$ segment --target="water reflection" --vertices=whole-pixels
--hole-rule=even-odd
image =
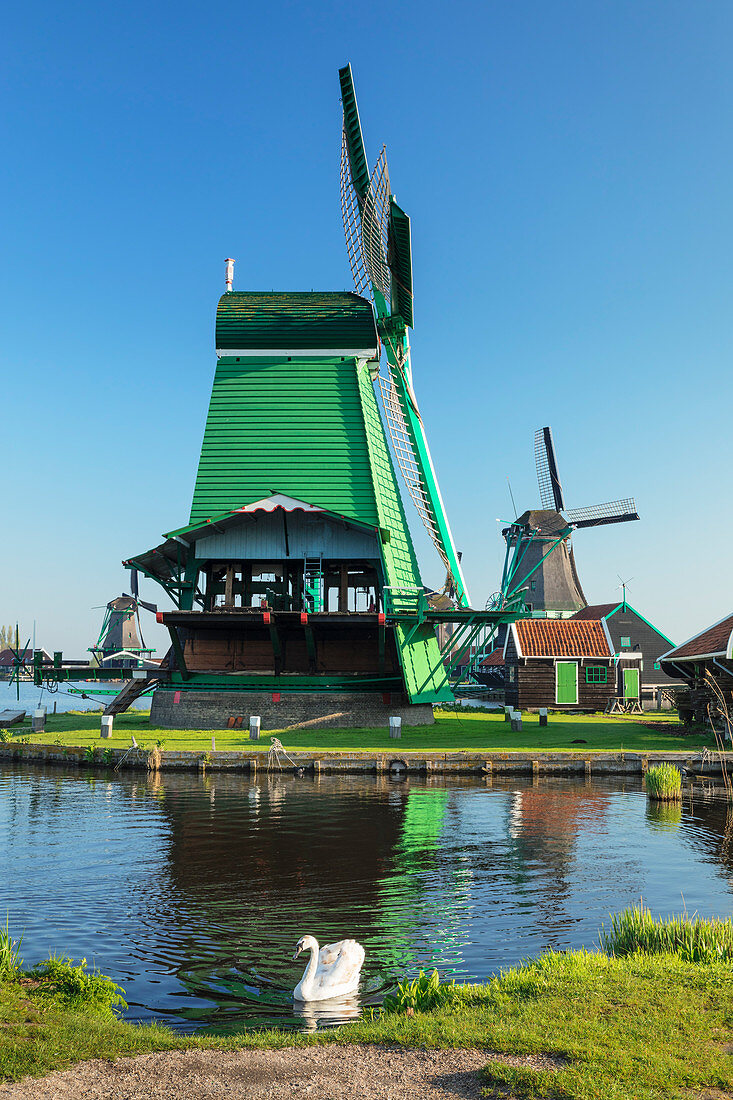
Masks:
[[[657,912],[673,912],[686,905],[707,915],[731,913],[732,828],[724,805],[697,799],[672,808],[649,807],[637,780],[610,782],[543,779],[538,782],[431,779],[421,782],[376,777],[193,775],[106,776],[8,768],[0,772],[0,913],[7,907],[14,930],[24,933],[23,955],[33,961],[53,949],[93,959],[125,985],[133,1018],[160,1017],[174,1026],[235,1031],[245,1025],[315,1027],[351,1016],[421,966],[434,966],[461,979],[479,979],[548,947],[592,946],[607,914],[642,897]],[[291,958],[295,942],[306,932],[325,943],[351,936],[364,944],[367,954],[359,997],[346,1004],[293,1005],[292,993],[304,966]]]

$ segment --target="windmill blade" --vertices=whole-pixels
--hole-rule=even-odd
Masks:
[[[349,171],[349,178],[359,199],[359,205],[362,206],[370,181],[351,67],[349,63],[344,68],[339,69],[339,74],[343,111],[343,125],[345,153]]]
[[[564,504],[562,490],[555,457],[551,428],[547,426],[535,431],[535,457],[540,496],[543,508],[549,510],[564,511]]]
[[[388,263],[392,277],[392,309],[401,315],[406,327],[413,327],[413,287],[410,219],[390,196],[389,233],[387,255]]]
[[[364,260],[362,238],[362,204],[352,181],[349,163],[346,129],[344,128],[342,139],[340,182],[340,196],[342,217],[346,241],[348,260],[356,293],[364,296],[370,293],[370,280]]]
[[[421,474],[420,467],[412,442],[404,410],[392,376],[386,376],[379,374],[378,379],[385,417],[395,456],[410,496],[431,539],[447,571],[447,585],[454,584],[450,562],[439,531],[435,511],[431,502],[428,488]]]
[[[140,599],[139,596],[127,594],[123,592],[123,597],[135,600],[138,606],[153,613],[157,613],[157,605]]]
[[[391,272],[387,260],[389,239],[390,203],[390,187],[385,147],[383,148],[368,183],[366,192],[361,196],[354,186],[349,170],[346,131],[343,132],[340,183],[341,208],[349,262],[356,291],[363,295],[367,294],[372,286],[377,288],[385,300],[389,302],[391,291]]]
[[[343,125],[341,171],[341,201],[348,256],[357,293],[370,292],[375,305],[380,336],[385,346],[390,371],[388,376],[378,376],[384,416],[396,458],[409,493],[448,573],[448,586],[455,589],[457,603],[468,607],[468,594],[445,511],[412,385],[407,328],[413,324],[410,220],[391,196],[385,148],[381,153],[372,174],[368,176],[364,145],[350,65],[339,71],[343,109]]]
[[[387,302],[391,295],[391,273],[387,259],[389,240],[390,202],[390,186],[385,147],[383,147],[369,181],[369,187],[365,196],[362,211],[361,233],[364,264],[374,286],[379,289]]]
[[[592,527],[602,525],[640,520],[633,497],[619,500],[583,508],[569,510],[565,512],[568,521],[577,528]]]
[[[390,212],[390,188],[386,152],[384,147],[370,176],[368,170],[351,69],[349,65],[339,71],[342,97],[343,121],[340,180],[341,209],[347,245],[347,253],[356,291],[363,295],[372,289],[378,290],[385,302],[389,302],[391,295],[391,273],[387,260],[389,244]]]

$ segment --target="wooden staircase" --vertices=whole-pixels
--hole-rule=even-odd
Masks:
[[[104,715],[114,715],[125,712],[135,700],[151,687],[157,685],[157,680],[144,679],[140,678],[126,681],[120,692],[108,703],[103,712]]]

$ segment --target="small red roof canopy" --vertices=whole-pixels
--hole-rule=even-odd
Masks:
[[[605,624],[599,620],[555,619],[526,619],[515,622],[511,627],[519,657],[588,657],[611,658],[613,654]]]

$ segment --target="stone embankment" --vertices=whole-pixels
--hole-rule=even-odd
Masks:
[[[397,746],[389,752],[325,751],[306,751],[288,750],[288,759],[268,760],[268,751],[180,750],[121,748],[98,749],[93,760],[85,747],[7,742],[0,744],[0,762],[41,763],[71,767],[158,771],[258,772],[267,770],[288,773],[298,770],[319,774],[387,774],[397,772],[418,775],[480,775],[488,778],[495,775],[583,775],[602,774],[643,775],[649,767],[665,762],[673,763],[691,775],[721,775],[723,757],[726,769],[733,770],[733,753],[718,754],[679,751],[631,752],[514,751],[452,752],[404,752]]]

